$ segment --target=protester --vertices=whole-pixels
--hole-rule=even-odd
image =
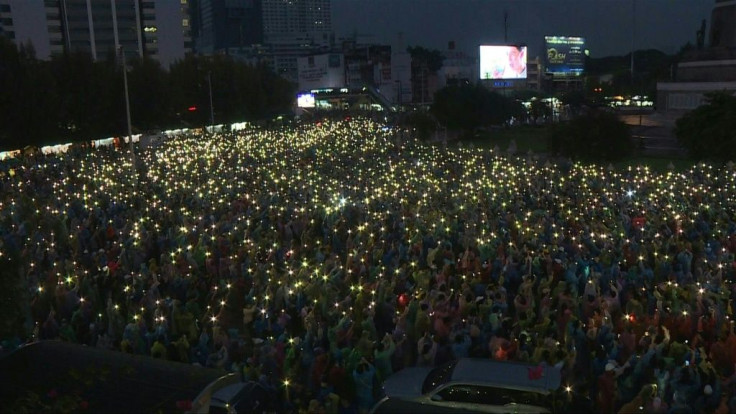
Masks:
[[[571,407],[586,406],[585,398],[600,412],[631,412],[642,406],[653,412],[716,411],[736,406],[736,337],[732,302],[736,289],[736,172],[700,163],[687,171],[657,174],[645,167],[617,168],[509,157],[487,150],[425,144],[374,121],[355,119],[272,129],[255,128],[212,135],[192,134],[173,137],[157,148],[139,148],[135,173],[130,167],[129,153],[108,147],[20,159],[0,177],[0,253],[18,262],[32,300],[26,306],[28,340],[58,339],[233,371],[274,391],[280,411],[367,412],[380,396],[380,381],[408,366],[434,366],[459,356],[560,366]]]

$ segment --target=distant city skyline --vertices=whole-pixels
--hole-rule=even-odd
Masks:
[[[635,33],[634,49],[658,49],[666,53],[676,53],[687,41],[695,45],[697,32],[703,19],[707,20],[706,39],[714,0],[338,0],[332,2],[333,26],[337,36],[344,37],[356,33],[371,42],[399,46],[399,33],[403,33],[403,46],[422,46],[446,51],[449,41],[454,41],[458,50],[477,55],[479,44],[504,44],[504,10],[508,13],[508,44],[526,44],[529,48],[529,59],[541,54],[544,35],[573,36],[584,37],[592,58],[628,54],[632,47],[632,33]]]

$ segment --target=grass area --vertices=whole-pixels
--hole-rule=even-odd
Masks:
[[[517,152],[522,153],[527,153],[530,149],[535,153],[542,153],[547,151],[546,135],[547,127],[520,126],[518,127],[503,129],[496,129],[479,133],[475,138],[469,140],[465,140],[464,144],[473,143],[476,147],[493,148],[497,146],[500,150],[505,152],[508,148],[512,140],[516,140]]]
[[[669,166],[671,162],[674,167],[674,171],[684,171],[690,169],[696,162],[688,159],[659,157],[635,157],[612,164],[618,169],[624,169],[630,166],[634,167],[639,166],[649,166],[653,171],[662,173],[669,171]]]
[[[493,148],[497,146],[502,152],[506,152],[512,140],[516,142],[518,154],[526,154],[531,149],[535,154],[546,153],[547,149],[546,136],[548,127],[544,126],[535,127],[531,126],[521,126],[512,128],[492,130],[481,132],[471,139],[463,139],[463,145],[472,144],[477,147],[484,148]],[[693,160],[678,158],[642,156],[634,156],[630,158],[612,164],[618,169],[624,169],[630,166],[647,166],[657,172],[667,172],[671,162],[675,171],[685,171],[695,164]]]

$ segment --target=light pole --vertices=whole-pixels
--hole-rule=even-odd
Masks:
[[[212,130],[213,134],[214,132],[214,118],[213,97],[212,92],[211,75],[211,71],[209,71],[207,80],[208,80],[209,93],[210,113],[210,123]]]
[[[398,99],[399,109],[401,112],[401,107],[403,103],[403,93],[402,82],[403,81],[399,80],[394,81],[398,84]]]
[[[124,50],[122,45],[118,45],[119,50],[121,54],[123,71],[123,75],[124,87],[126,110],[126,114],[128,137],[130,145],[131,158],[131,162],[133,171],[133,179],[134,183],[138,183],[137,182],[136,159],[134,149],[133,141],[132,136],[132,132],[130,108],[127,75],[127,67]]]

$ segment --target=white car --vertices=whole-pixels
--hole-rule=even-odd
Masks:
[[[372,409],[371,413],[460,413],[464,412],[503,413],[553,413],[554,395],[561,385],[561,373],[559,369],[543,365],[534,365],[511,362],[502,362],[485,359],[463,358],[435,368],[421,368],[417,367],[404,369],[389,377],[382,386],[385,396]]]
[[[274,399],[261,384],[253,381],[235,383],[224,387],[218,390],[212,395],[209,410],[209,414],[258,414],[273,411],[269,406],[269,401]]]

